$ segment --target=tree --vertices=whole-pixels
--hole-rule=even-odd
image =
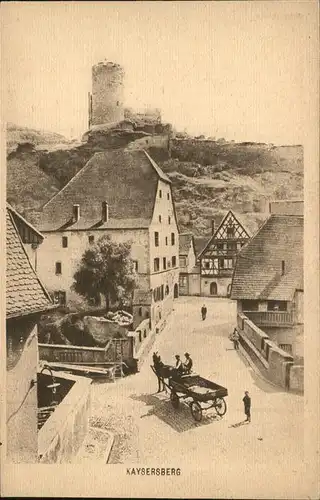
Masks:
[[[78,268],[74,275],[73,290],[88,300],[96,299],[101,294],[105,297],[106,303],[106,310],[108,311],[110,307],[110,302],[129,297],[136,285],[137,276],[134,266],[134,262],[131,257],[131,242],[119,243],[112,241],[109,235],[100,238],[94,246],[84,252]]]

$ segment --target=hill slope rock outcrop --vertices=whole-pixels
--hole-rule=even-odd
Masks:
[[[255,232],[267,215],[268,202],[273,199],[303,199],[303,146],[276,146],[264,144],[227,142],[189,138],[185,139],[170,138],[171,128],[167,125],[151,130],[149,125],[146,130],[140,122],[138,126],[127,119],[110,127],[89,131],[85,136],[82,143],[65,143],[60,146],[53,142],[61,137],[53,138],[46,144],[47,136],[38,132],[37,144],[24,141],[19,143],[15,150],[9,150],[7,165],[7,191],[8,201],[35,224],[41,207],[79,171],[96,152],[116,148],[131,148],[146,149],[171,179],[179,224],[181,231],[191,231],[198,236],[209,236],[211,229],[211,219],[215,218],[216,228],[227,210],[233,210],[241,219],[249,231]],[[33,135],[27,133],[23,136],[32,139]]]

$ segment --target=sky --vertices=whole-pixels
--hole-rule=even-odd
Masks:
[[[88,93],[91,89],[91,66],[104,59],[122,64],[125,70],[125,105],[138,108],[155,107],[162,109],[163,120],[171,122],[177,130],[230,140],[264,142],[278,144],[302,144],[306,124],[305,107],[308,95],[312,53],[311,47],[316,31],[316,12],[314,2],[256,2],[67,2],[11,2],[2,4],[2,64],[6,90],[5,114],[6,120],[20,125],[62,133],[68,137],[79,137],[88,127]]]

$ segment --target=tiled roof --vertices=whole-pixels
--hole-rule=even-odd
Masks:
[[[28,314],[43,311],[52,307],[52,302],[47,292],[39,280],[30,262],[26,252],[14,221],[14,215],[8,206],[6,212],[6,312],[7,318],[17,317]]]
[[[296,289],[303,289],[303,216],[271,215],[255,235],[242,249],[238,254],[233,277],[231,295],[231,299],[291,300]],[[284,261],[284,273],[282,276],[282,261]]]
[[[144,150],[126,150],[121,149],[96,153],[88,162],[70,181],[63,189],[44,205],[39,224],[40,230],[44,231],[104,228],[126,228],[149,227],[152,218],[157,186],[159,179],[168,183],[172,183],[169,179]],[[102,227],[100,223],[101,219],[101,207],[103,200],[109,204],[109,221]],[[80,219],[76,224],[72,224],[72,209],[74,204],[80,204]]]
[[[193,236],[192,233],[183,233],[179,235],[179,255],[185,256],[188,255],[190,249],[190,245],[191,245],[193,240]]]
[[[133,301],[133,305],[150,305],[152,302],[152,292],[148,291],[139,290],[135,290],[134,293]]]
[[[199,255],[204,248],[207,244],[211,237],[194,237],[195,249],[197,259]]]

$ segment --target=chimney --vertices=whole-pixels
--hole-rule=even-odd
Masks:
[[[79,221],[80,217],[80,205],[78,204],[74,204],[73,207],[73,223],[75,223]]]
[[[285,262],[283,259],[281,262],[281,275],[284,275],[285,273]]]
[[[103,201],[102,204],[102,222],[108,222],[109,218],[109,207],[107,202],[105,201]]]
[[[215,229],[215,223],[214,219],[211,219],[211,234],[214,235]]]

